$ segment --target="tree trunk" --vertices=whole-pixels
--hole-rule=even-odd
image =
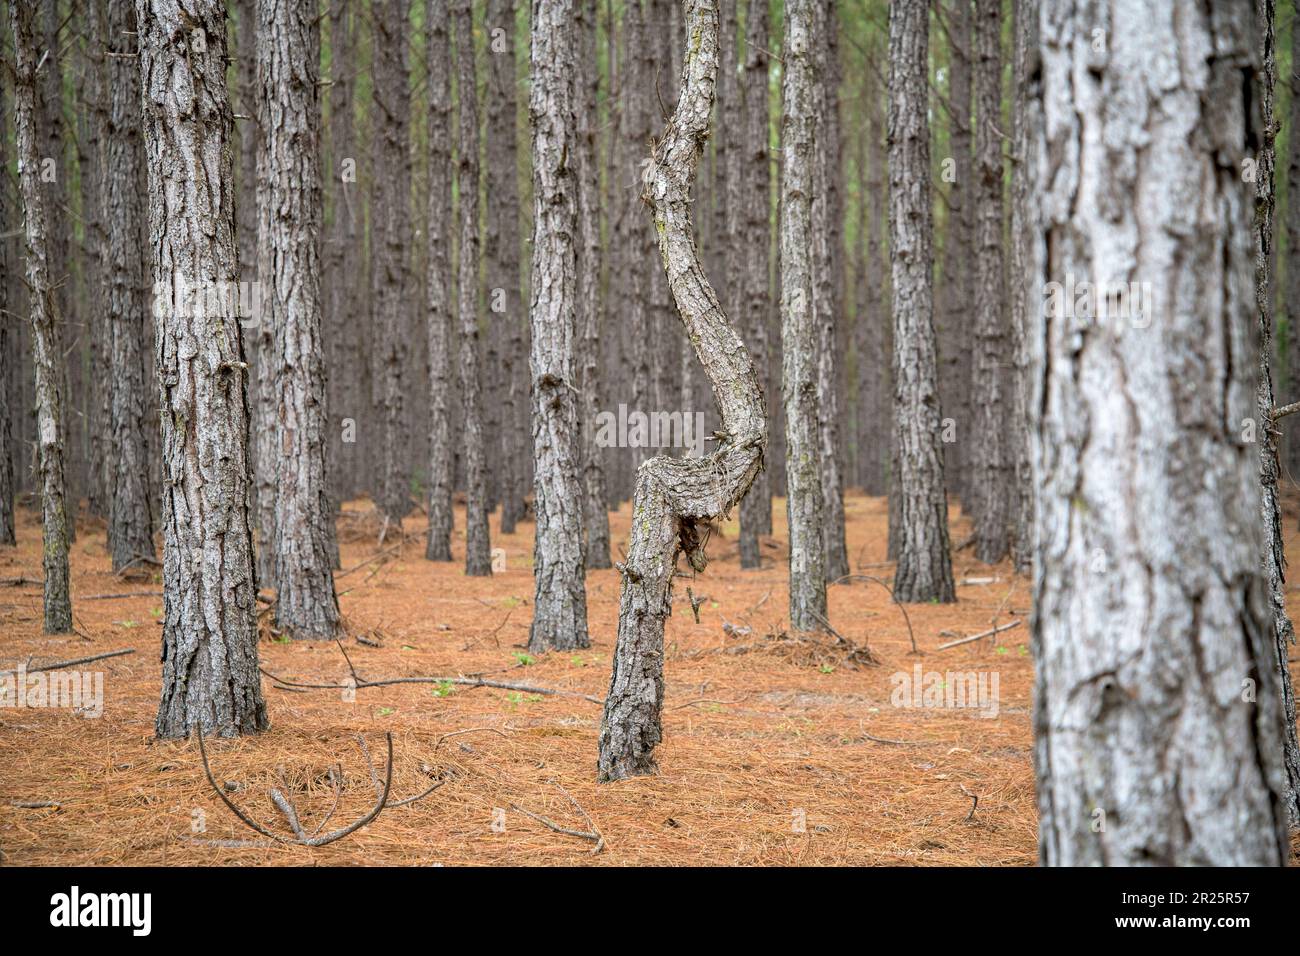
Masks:
[[[943,291],[941,302],[943,328],[939,332],[940,398],[945,414],[952,419],[956,441],[944,444],[947,490],[960,497],[965,512],[969,515],[969,465],[973,455],[971,385],[972,308],[975,302],[975,217],[979,195],[972,150],[972,114],[973,0],[950,0],[947,13],[939,22],[947,21],[950,78],[948,92],[949,145],[953,180],[947,188],[947,226],[942,267]]]
[[[1003,177],[1001,135],[1001,0],[976,0],[974,83],[977,118],[975,133],[976,170],[975,185],[977,199],[974,304],[975,328],[970,396],[972,411],[969,509],[973,525],[975,556],[982,562],[995,563],[1007,555],[1009,489],[1005,431],[1006,401],[1002,388],[1003,366],[1006,361],[1006,331],[1002,305],[1005,299],[1003,265]]]
[[[42,508],[45,633],[68,633],[73,625],[69,589],[69,540],[65,502],[63,425],[63,395],[65,376],[58,298],[52,286],[46,205],[47,199],[42,187],[38,140],[36,91],[38,58],[33,5],[20,0],[11,0],[10,11],[15,44],[14,81],[15,144],[19,162],[19,183],[25,220],[26,274],[30,301],[38,431],[38,458]]]
[[[531,452],[517,425],[521,417],[515,402],[523,396],[513,383],[524,374],[515,364],[523,360],[523,316],[520,274],[520,244],[515,47],[515,0],[488,0],[486,12],[489,41],[485,136],[487,213],[484,255],[490,304],[491,340],[500,350],[499,369],[501,381],[490,400],[500,405],[500,427],[490,433],[501,458],[498,477],[501,505],[501,532],[510,535],[524,515],[525,487],[520,476],[520,464]]]
[[[429,521],[425,557],[433,561],[452,561],[451,538],[453,527],[453,490],[455,455],[452,436],[452,380],[451,337],[452,308],[451,251],[452,240],[451,89],[451,62],[448,12],[445,0],[426,0],[426,43],[428,86],[429,195],[426,227],[428,245],[426,318],[429,361],[430,431]]]
[[[928,18],[925,0],[901,0],[890,9],[890,78],[889,129],[890,222],[894,329],[893,346],[895,465],[889,476],[897,497],[897,521],[890,520],[897,528],[897,566],[894,585],[894,597],[901,602],[954,601],[944,477],[941,413],[937,383],[936,342],[933,321],[933,263],[928,110]]]
[[[101,518],[110,519],[116,467],[111,425],[111,335],[108,297],[99,292],[108,286],[107,231],[111,228],[105,207],[108,176],[112,174],[105,161],[109,131],[109,92],[104,81],[109,64],[105,53],[109,45],[108,5],[91,5],[79,13],[84,35],[82,51],[75,74],[76,100],[79,108],[77,140],[82,222],[81,265],[74,290],[78,302],[87,302],[84,338],[88,340],[90,357],[89,373],[84,386],[86,440],[86,486],[88,513]]]
[[[598,777],[602,782],[655,772],[653,749],[661,738],[660,719],[663,691],[663,628],[671,607],[671,586],[678,555],[682,550],[697,573],[707,565],[704,551],[709,523],[727,514],[741,500],[761,465],[766,438],[762,391],[752,360],[734,329],[729,325],[697,257],[690,217],[691,193],[708,128],[719,61],[718,11],[714,0],[687,0],[685,36],[689,38],[677,107],[645,170],[643,195],[652,208],[664,267],[686,332],[711,382],[725,433],[716,450],[702,459],[654,457],[638,470],[628,559],[621,568],[622,582],[618,640],[599,741]]]
[[[739,84],[742,128],[737,143],[740,156],[738,181],[728,197],[735,205],[739,221],[737,232],[745,238],[737,245],[741,259],[734,298],[737,323],[746,337],[756,368],[766,371],[770,357],[766,333],[771,311],[769,272],[771,216],[769,153],[769,14],[767,0],[749,0],[746,17],[743,71]],[[742,569],[761,568],[760,535],[771,533],[771,484],[768,469],[760,469],[741,504],[739,552]]]
[[[197,723],[209,734],[232,736],[267,728],[258,668],[256,603],[249,507],[247,380],[236,303],[229,291],[239,278],[231,167],[232,116],[225,79],[226,53],[225,10],[216,0],[195,0],[183,8],[136,0],[149,197],[150,247],[154,250],[156,363],[162,409],[164,588],[162,697],[155,725],[159,738],[185,737]],[[226,295],[202,295],[205,290],[226,291]]]
[[[601,391],[601,324],[605,305],[600,288],[602,268],[600,172],[598,158],[598,130],[597,97],[599,82],[599,66],[597,56],[597,0],[578,0],[578,42],[576,63],[578,148],[577,206],[578,210],[577,289],[576,303],[581,352],[581,405],[579,418],[581,433],[581,468],[586,569],[611,568],[609,523],[606,502],[607,492],[602,450],[595,442],[595,424]]]
[[[407,441],[404,412],[410,349],[409,294],[406,254],[411,245],[409,123],[411,101],[407,63],[409,0],[377,0],[372,4],[373,44],[373,110],[370,118],[375,157],[371,204],[371,284],[372,326],[380,336],[379,377],[375,390],[379,405],[382,443],[375,502],[386,519],[399,524],[411,508],[406,461]]]
[[[823,496],[822,527],[825,544],[825,579],[834,581],[849,573],[846,543],[841,463],[839,337],[842,324],[842,282],[843,278],[841,160],[838,86],[839,76],[836,0],[818,0],[814,13],[816,44],[814,83],[813,184],[811,205],[812,253],[812,296],[816,343],[816,409],[820,447],[819,464]]]
[[[1043,120],[1037,131],[1043,260],[1037,266],[1047,314],[1033,342],[1033,447],[1040,557],[1034,590],[1035,748],[1042,863],[1050,865],[1281,865],[1287,858],[1281,720],[1267,587],[1261,574],[1259,451],[1247,440],[1259,370],[1251,270],[1252,189],[1240,172],[1259,140],[1251,114],[1252,12],[1250,0],[1216,3],[1213,18],[1176,0],[1112,2],[1103,51],[1096,48],[1097,19],[1070,0],[1043,0],[1039,18]],[[1104,313],[1063,305],[1060,290],[1069,282],[1148,283],[1156,298]]]
[[[783,147],[780,252],[782,311],[783,393],[785,412],[787,503],[790,548],[789,591],[790,623],[797,630],[821,630],[826,614],[826,549],[823,475],[820,460],[824,455],[819,426],[819,342],[814,284],[813,196],[816,188],[817,56],[814,45],[825,41],[818,33],[817,0],[797,0],[786,7],[783,106]]]
[[[1259,422],[1260,475],[1265,541],[1262,566],[1268,583],[1275,648],[1274,662],[1283,714],[1283,761],[1286,773],[1285,801],[1290,825],[1300,825],[1300,749],[1296,735],[1296,704],[1288,663],[1289,652],[1295,641],[1294,629],[1285,609],[1285,572],[1286,564],[1278,490],[1280,471],[1278,440],[1280,435],[1271,413],[1276,403],[1270,364],[1273,354],[1273,290],[1272,269],[1275,199],[1275,128],[1274,105],[1276,80],[1275,39],[1275,0],[1254,0],[1260,64],[1258,92],[1258,122],[1262,141],[1257,155],[1255,219],[1255,284],[1260,344],[1257,395]]]
[[[145,317],[150,306],[143,253],[146,247],[144,203],[145,180],[141,134],[140,76],[135,51],[136,15],[131,3],[114,3],[108,7],[109,54],[104,64],[109,73],[109,120],[106,132],[105,213],[107,249],[105,259],[109,327],[108,345],[111,373],[108,382],[113,470],[108,537],[113,569],[118,572],[139,558],[151,559],[155,555],[148,433],[150,426],[145,379]]]
[[[1285,270],[1285,293],[1281,300],[1288,337],[1288,393],[1284,397],[1285,404],[1300,399],[1300,132],[1288,134],[1287,197],[1285,219],[1285,244],[1287,252]],[[1300,20],[1300,0],[1293,0],[1291,39],[1290,75],[1286,79],[1291,91],[1288,130],[1300,131],[1300,32],[1294,25]],[[1289,436],[1286,444],[1288,471],[1293,479],[1300,475],[1300,416],[1291,416],[1285,430]]]
[[[1030,292],[1034,278],[1032,245],[1037,239],[1032,181],[1035,168],[1032,152],[1031,124],[1037,120],[1035,99],[1029,94],[1032,78],[1037,72],[1036,8],[1030,0],[1015,0],[1013,36],[1013,81],[1015,85],[1012,134],[1013,166],[1010,233],[1011,247],[1011,321],[1013,366],[1011,379],[1012,411],[1009,432],[1010,485],[1009,492],[1010,553],[1017,573],[1030,574],[1034,549],[1032,472],[1029,450],[1029,416],[1031,309]]]
[[[475,61],[470,0],[456,0],[451,10],[457,54],[459,121],[459,188],[461,236],[458,284],[460,385],[462,389],[467,502],[466,575],[485,576],[492,573],[487,516],[485,442],[482,421],[482,393],[479,346],[479,140]]]
[[[580,178],[585,171],[577,122],[577,30],[572,0],[537,0],[532,23],[530,112],[532,124],[534,219],[530,367],[533,384],[532,428],[534,447],[536,538],[534,553],[535,599],[529,646],[533,652],[589,647],[584,580],[583,493],[579,472],[578,399],[574,350],[577,332],[579,209]]]
[[[21,348],[18,335],[17,304],[10,296],[14,263],[12,258],[8,236],[14,228],[14,205],[10,193],[9,176],[0,177],[0,355],[3,359],[3,367],[0,371],[0,545],[16,546],[15,493],[15,464],[21,462],[20,432],[14,425],[17,412],[16,394],[19,377]],[[6,103],[4,77],[0,75],[0,129],[6,129]],[[8,136],[0,136],[0,169],[9,170]],[[0,6],[0,37],[4,34],[4,21],[8,19],[8,4]]]
[[[260,365],[272,382],[275,458],[274,562],[277,597],[274,614],[277,627],[296,639],[331,640],[340,632],[340,615],[332,577],[334,524],[326,477],[327,417],[326,372],[322,345],[320,248],[322,209],[320,156],[319,27],[315,11],[294,0],[258,0],[258,100],[263,162],[259,171],[259,275],[268,288],[262,299],[262,322],[272,328],[272,346]]]

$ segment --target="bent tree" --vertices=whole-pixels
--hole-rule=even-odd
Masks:
[[[1035,745],[1041,861],[1049,865],[1281,865],[1287,858],[1282,731],[1260,516],[1259,454],[1242,424],[1254,416],[1258,357],[1252,252],[1253,186],[1240,173],[1261,137],[1252,114],[1253,0],[1215,3],[1213,18],[1176,0],[1114,0],[1104,52],[1094,46],[1096,23],[1089,9],[1070,0],[1044,0],[1039,14],[1043,122],[1036,134],[1042,202],[1040,281],[1048,299],[1033,345],[1032,436],[1039,549],[1034,597]],[[1155,297],[1137,309],[1066,308],[1053,293],[1071,278],[1098,288],[1138,282]]]
[[[692,189],[709,127],[719,60],[719,17],[715,0],[686,0],[686,35],[689,39],[682,71],[682,87],[674,112],[644,171],[642,196],[652,209],[665,271],[686,334],[710,382],[722,423],[719,448],[701,459],[654,457],[637,471],[631,531],[626,563],[619,566],[622,578],[618,639],[599,740],[598,778],[603,782],[652,773],[657,769],[652,751],[661,738],[660,717],[663,693],[663,636],[678,555],[683,551],[695,572],[704,570],[708,523],[725,515],[743,498],[761,467],[767,438],[763,396],[753,361],[735,329],[729,323],[698,259],[691,219]]]
[[[14,104],[17,150],[26,246],[26,272],[31,313],[38,438],[38,467],[42,499],[44,632],[61,634],[71,631],[73,622],[69,591],[69,533],[65,504],[64,427],[62,405],[65,370],[61,341],[59,300],[52,285],[49,262],[50,243],[37,140],[37,69],[39,65],[34,23],[34,4],[11,0],[10,9],[15,41],[14,82]]]
[[[185,0],[184,4],[139,0],[136,5],[148,187],[150,238],[155,274],[155,362],[160,394],[164,600],[162,694],[155,727],[159,738],[185,737],[197,723],[207,735],[233,736],[267,728],[267,716],[260,685],[249,492],[247,373],[240,336],[237,296],[230,293],[239,279],[233,202],[232,115],[225,78],[227,51],[224,5],[218,0]]]

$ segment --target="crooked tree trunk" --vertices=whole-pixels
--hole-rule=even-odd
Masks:
[[[195,0],[184,7],[141,0],[136,5],[148,178],[150,245],[154,252],[156,368],[160,388],[163,486],[164,588],[162,695],[155,727],[159,738],[185,737],[197,723],[209,734],[232,736],[267,728],[258,667],[256,601],[249,508],[247,376],[233,295],[196,296],[196,288],[229,290],[239,277],[232,185],[232,117],[225,80],[226,42],[224,6],[214,0]]]
[[[671,605],[672,578],[682,550],[695,572],[704,570],[708,523],[726,515],[742,498],[762,465],[766,428],[762,391],[751,357],[726,318],[698,260],[691,221],[691,192],[708,129],[718,67],[718,10],[714,0],[686,0],[687,46],[677,107],[645,168],[643,195],[652,208],[665,270],[686,333],[711,383],[725,434],[715,452],[698,459],[655,457],[638,469],[627,563],[621,566],[622,584],[618,639],[599,741],[598,776],[602,782],[655,772],[654,750],[661,737],[660,719],[663,691],[663,630]]]
[[[458,287],[459,333],[459,371],[462,396],[467,514],[466,545],[466,575],[485,576],[492,574],[487,514],[486,485],[486,443],[483,430],[482,380],[479,343],[479,142],[476,73],[470,0],[456,0],[451,11],[455,39],[457,72],[460,228]]]
[[[951,566],[933,313],[931,177],[928,121],[928,14],[926,0],[900,0],[890,8],[890,82],[889,125],[890,226],[894,325],[893,348],[895,455],[890,477],[896,498],[896,516],[891,510],[891,525],[897,529],[897,565],[893,594],[901,602],[951,601],[955,600]]]
[[[296,0],[258,0],[258,102],[264,164],[260,175],[263,202],[259,204],[259,274],[264,285],[261,321],[271,327],[271,349],[262,355],[261,367],[272,383],[275,458],[274,555],[277,626],[296,639],[330,640],[340,632],[340,614],[332,576],[334,549],[334,515],[326,477],[327,417],[326,373],[322,340],[320,247],[322,210],[320,154],[319,29],[315,12]]]
[[[584,580],[583,495],[579,472],[578,397],[575,355],[578,304],[579,176],[585,170],[580,151],[575,82],[577,31],[572,0],[536,0],[532,24],[530,113],[532,129],[534,216],[530,367],[533,385],[532,431],[534,446],[536,533],[534,556],[535,600],[528,648],[536,652],[589,646]]]
[[[145,241],[143,195],[145,180],[141,135],[140,76],[135,56],[135,12],[131,3],[112,3],[108,10],[109,53],[104,66],[111,72],[109,118],[106,131],[105,206],[107,253],[105,265],[109,323],[108,344],[111,374],[107,383],[114,464],[108,536],[113,569],[117,572],[138,558],[154,558],[152,495],[149,485],[150,459],[147,435],[150,426],[145,380],[145,318],[148,308],[145,262],[141,252]]]
[[[1006,556],[1008,544],[1008,514],[1009,492],[1005,413],[1007,404],[1003,382],[1007,338],[1003,307],[1005,299],[1003,267],[1003,182],[1001,118],[1001,0],[976,0],[974,79],[977,120],[975,130],[975,192],[977,196],[974,305],[975,327],[970,395],[972,413],[970,442],[969,507],[973,526],[975,555],[980,562],[995,563]]]
[[[499,362],[489,362],[489,371],[500,376],[488,399],[499,408],[499,427],[490,432],[499,462],[496,479],[501,505],[501,533],[514,533],[516,523],[524,517],[526,489],[521,465],[531,453],[530,443],[518,426],[523,417],[517,403],[525,397],[516,380],[523,380],[524,322],[520,272],[520,204],[517,161],[518,143],[515,44],[516,0],[489,0],[486,6],[486,24],[489,35],[485,136],[487,209],[484,254],[489,300],[490,340],[499,353]]]
[[[769,13],[767,0],[749,0],[746,17],[743,73],[740,80],[742,132],[737,145],[741,156],[735,195],[744,242],[740,244],[742,260],[737,279],[737,324],[745,336],[756,367],[765,373],[770,359],[767,331],[771,310],[769,275],[771,216],[769,152]],[[772,533],[771,479],[765,467],[759,471],[740,505],[740,567],[753,570],[761,567],[760,535]]]
[[[36,90],[38,58],[33,5],[22,0],[11,0],[10,9],[15,48],[14,74],[14,111],[26,248],[26,274],[30,301],[38,435],[38,462],[42,501],[44,622],[45,633],[68,633],[73,627],[69,589],[68,520],[65,505],[63,399],[65,372],[61,338],[59,301],[52,284],[49,261],[50,245],[38,143]]]
[[[432,561],[452,561],[451,538],[453,527],[453,491],[455,452],[452,443],[452,371],[451,348],[452,306],[451,253],[452,240],[451,65],[448,10],[445,0],[426,0],[426,44],[428,88],[429,189],[427,219],[427,287],[426,330],[429,356],[430,434],[429,518],[425,557]]]
[[[581,404],[579,422],[581,433],[581,466],[585,544],[585,566],[589,569],[611,568],[606,479],[601,447],[595,441],[601,386],[601,323],[605,305],[601,293],[602,254],[600,227],[600,173],[598,161],[598,129],[597,96],[599,81],[599,66],[597,56],[597,0],[578,0],[577,88],[579,97],[577,109],[578,137],[578,287],[577,302],[581,357]]]
[[[1094,48],[1095,17],[1072,0],[1043,0],[1039,16],[1043,120],[1036,133],[1043,215],[1038,287],[1047,294],[1045,316],[1033,341],[1033,457],[1041,554],[1034,587],[1035,749],[1042,863],[1050,865],[1281,865],[1287,858],[1282,729],[1260,517],[1260,454],[1244,432],[1254,413],[1260,358],[1252,277],[1252,187],[1241,178],[1242,162],[1261,143],[1252,113],[1254,56],[1251,0],[1215,3],[1213,18],[1178,1],[1114,0],[1103,53]],[[1092,283],[1150,283],[1151,300],[1095,318],[1092,310],[1065,308],[1058,291],[1071,277]]]
[[[816,54],[812,46],[823,40],[817,34],[817,0],[797,0],[786,7],[783,107],[782,192],[780,240],[783,388],[785,415],[787,502],[790,555],[789,580],[789,611],[792,628],[809,631],[823,628],[827,610],[824,487],[820,460],[823,454],[819,416],[819,348],[813,266],[813,197],[816,186]]]
[[[405,415],[410,347],[410,306],[406,254],[411,245],[409,123],[411,102],[407,57],[410,0],[375,0],[372,6],[373,42],[373,111],[370,118],[375,157],[370,214],[371,230],[371,324],[381,338],[375,392],[378,403],[382,450],[377,456],[376,505],[386,518],[399,524],[410,510]]]
[[[1296,637],[1285,607],[1285,556],[1278,491],[1280,472],[1278,430],[1271,413],[1276,404],[1270,363],[1273,356],[1273,280],[1272,276],[1275,164],[1274,92],[1276,80],[1274,0],[1255,0],[1256,24],[1260,57],[1258,124],[1262,134],[1256,175],[1255,232],[1255,286],[1260,342],[1257,394],[1260,427],[1258,436],[1265,543],[1262,566],[1268,584],[1275,648],[1274,660],[1283,715],[1283,760],[1287,781],[1285,796],[1289,823],[1300,826],[1300,750],[1296,735],[1296,703],[1287,660]]]

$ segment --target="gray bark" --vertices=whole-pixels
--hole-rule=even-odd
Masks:
[[[108,7],[108,52],[116,55],[105,57],[110,100],[105,138],[105,174],[106,272],[110,378],[107,382],[113,469],[108,537],[113,569],[117,572],[139,558],[154,558],[153,498],[150,487],[149,429],[155,426],[149,415],[145,379],[145,319],[149,306],[145,261],[144,160],[141,138],[140,75],[135,57],[135,11],[131,3],[114,3]]]
[[[26,247],[26,273],[30,301],[38,435],[38,463],[42,507],[44,632],[49,633],[70,633],[73,624],[69,590],[68,518],[65,504],[63,402],[65,377],[59,303],[52,284],[46,196],[41,183],[41,158],[39,154],[36,92],[38,56],[33,5],[19,0],[10,0],[10,17],[15,40],[14,81],[15,144],[19,163],[19,184],[23,206]]]
[[[975,555],[981,562],[994,563],[1006,556],[1008,545],[1008,502],[1010,486],[1005,422],[1008,403],[1003,393],[1003,369],[1007,356],[1007,331],[1003,308],[1005,300],[1003,264],[1003,177],[1001,135],[1001,0],[976,0],[974,79],[976,113],[975,142],[976,233],[974,307],[975,332],[972,353],[970,463],[968,506],[973,525]]]
[[[407,65],[409,0],[377,0],[372,4],[373,44],[373,107],[370,118],[374,154],[371,206],[371,322],[380,339],[375,391],[379,408],[382,453],[378,457],[376,504],[383,516],[399,524],[411,508],[406,461],[407,445],[404,404],[409,385],[407,381],[410,349],[409,294],[406,253],[411,246],[409,124],[411,100]]]
[[[814,11],[815,74],[813,96],[815,118],[811,215],[812,241],[812,298],[816,340],[817,386],[816,409],[820,447],[819,464],[823,496],[822,525],[825,545],[825,577],[829,582],[849,574],[845,534],[840,425],[840,347],[843,269],[842,234],[843,213],[839,105],[838,21],[834,0],[819,0]]]
[[[1287,364],[1288,369],[1286,402],[1300,400],[1300,133],[1288,135],[1287,199],[1284,223],[1287,254],[1284,267],[1285,293],[1282,298],[1280,322],[1285,322],[1288,337]],[[1291,89],[1287,129],[1300,131],[1300,46],[1300,30],[1293,25],[1291,31],[1291,71],[1286,80]],[[1300,417],[1292,416],[1285,427],[1288,438],[1286,445],[1287,469],[1293,481],[1300,477]],[[1293,24],[1300,20],[1300,0],[1293,0]]]
[[[489,398],[493,405],[499,405],[499,427],[490,432],[500,463],[496,469],[501,501],[501,533],[514,533],[516,523],[524,517],[526,489],[521,464],[532,452],[519,424],[523,417],[518,406],[524,400],[522,359],[525,351],[520,268],[520,246],[515,43],[515,0],[490,0],[485,11],[490,40],[485,132],[487,213],[484,254],[487,282],[491,300],[489,339],[499,351],[499,360],[488,364],[494,375],[499,364],[500,381]],[[496,289],[504,290],[499,312]],[[502,30],[499,40],[493,33]]]
[[[577,117],[578,96],[576,62],[578,34],[572,0],[536,0],[532,20],[530,113],[532,132],[534,219],[530,358],[536,528],[534,555],[535,601],[528,648],[534,651],[588,647],[583,528],[583,492],[579,471],[578,398],[576,360],[578,298],[579,180],[584,171]]]
[[[785,416],[787,501],[790,553],[789,609],[791,626],[799,630],[821,630],[826,614],[826,581],[827,565],[821,435],[819,415],[819,342],[814,284],[814,244],[812,212],[816,187],[817,69],[817,0],[796,0],[786,6],[783,106],[783,132],[780,237],[783,385]]]
[[[225,10],[216,0],[136,0],[148,183],[150,243],[154,256],[157,373],[162,411],[164,590],[162,694],[155,728],[159,738],[184,737],[199,723],[206,733],[233,736],[267,728],[258,667],[255,583],[249,508],[247,376],[233,296],[181,297],[179,282],[228,289],[239,277],[232,184],[232,116],[225,79],[226,53]]]
[[[480,180],[478,114],[471,3],[467,0],[455,0],[451,12],[456,48],[457,69],[460,242],[458,283],[459,339],[459,368],[462,397],[467,509],[466,552],[466,575],[483,576],[492,574],[487,516],[486,483],[486,447],[482,419],[482,380],[479,340],[479,196]]]
[[[1033,458],[1041,551],[1034,587],[1035,743],[1041,862],[1050,865],[1281,865],[1287,856],[1281,717],[1267,585],[1261,570],[1259,454],[1245,430],[1254,414],[1260,355],[1252,287],[1252,186],[1242,181],[1242,163],[1259,140],[1250,114],[1255,50],[1251,0],[1233,0],[1194,10],[1175,0],[1113,0],[1104,19],[1068,0],[1043,0],[1039,16],[1043,120],[1036,132],[1042,214],[1038,287],[1048,294],[1044,319],[1033,338]],[[1153,292],[1139,316],[1064,309],[1048,284],[1071,276],[1090,283],[1147,282]],[[1105,52],[1094,46],[1095,29],[1104,30]]]
[[[1032,471],[1029,450],[1029,415],[1031,308],[1030,291],[1034,280],[1032,243],[1037,241],[1036,209],[1032,180],[1035,168],[1031,127],[1036,120],[1036,102],[1029,89],[1033,78],[1037,73],[1036,7],[1028,0],[1015,0],[1013,39],[1013,81],[1016,87],[1013,107],[1012,148],[1014,159],[1012,168],[1010,234],[1010,293],[1012,348],[1011,407],[1008,435],[1008,447],[1010,464],[1009,515],[1011,557],[1018,573],[1028,574],[1032,568],[1034,547]]]
[[[890,77],[889,134],[890,224],[893,304],[894,451],[896,467],[891,470],[891,487],[896,493],[896,514],[891,511],[891,527],[897,528],[897,565],[894,584],[895,599],[903,602],[954,601],[949,542],[935,336],[933,321],[933,254],[928,103],[928,15],[925,0],[901,0],[890,9]]]
[[[109,67],[105,54],[109,40],[107,5],[92,5],[78,13],[84,38],[82,52],[74,76],[79,110],[77,139],[82,231],[80,266],[74,293],[78,302],[87,302],[85,335],[89,345],[89,373],[82,386],[87,436],[86,487],[88,513],[97,517],[110,518],[116,464],[111,431],[111,336],[108,297],[99,292],[108,285],[106,179],[111,173],[106,164],[109,109],[105,77]]]
[[[577,187],[578,224],[577,277],[578,286],[576,303],[581,362],[581,404],[579,418],[581,433],[581,468],[586,569],[611,568],[609,523],[606,502],[607,491],[602,450],[595,442],[595,424],[601,392],[601,324],[605,306],[601,293],[602,256],[600,213],[600,172],[598,160],[598,131],[597,96],[599,81],[596,11],[597,0],[578,0],[578,40],[576,70],[578,140]]]
[[[297,0],[258,0],[257,70],[260,93],[258,100],[262,147],[259,159],[258,274],[264,285],[261,322],[271,328],[271,346],[259,366],[272,383],[275,496],[273,534],[276,626],[294,638],[329,641],[340,632],[340,615],[332,577],[334,525],[326,475],[327,404],[321,309],[321,192],[319,79],[320,45],[317,12]]]
[[[698,259],[690,217],[692,190],[709,125],[719,61],[718,9],[714,0],[686,0],[685,35],[688,39],[677,106],[645,169],[643,195],[652,208],[664,267],[684,328],[713,387],[725,434],[717,449],[701,459],[655,457],[639,468],[627,560],[623,566],[618,639],[599,740],[598,777],[603,782],[656,772],[653,749],[661,738],[660,720],[663,692],[663,628],[671,607],[671,587],[678,555],[683,550],[696,573],[707,565],[704,551],[709,523],[728,513],[741,500],[761,465],[766,436],[761,387],[750,355],[728,321]]]
[[[1300,825],[1300,749],[1296,735],[1296,703],[1287,661],[1296,637],[1285,607],[1286,564],[1278,490],[1280,474],[1278,432],[1271,413],[1276,403],[1270,364],[1273,354],[1273,292],[1272,269],[1275,199],[1275,127],[1274,106],[1276,80],[1274,0],[1255,0],[1260,70],[1258,77],[1258,126],[1261,136],[1256,175],[1255,232],[1255,285],[1260,341],[1257,398],[1261,427],[1258,437],[1260,454],[1261,508],[1264,524],[1263,570],[1268,584],[1276,651],[1274,659],[1283,716],[1283,761],[1287,778],[1285,793],[1287,816],[1291,825]]]
[[[766,371],[770,359],[767,331],[771,313],[769,278],[771,215],[769,151],[769,13],[767,0],[749,0],[746,17],[743,72],[739,82],[741,131],[737,139],[738,177],[730,194],[738,216],[737,235],[744,234],[738,246],[741,260],[737,265],[736,293],[733,298],[738,327],[743,331],[757,369]],[[769,470],[762,468],[741,503],[739,548],[741,568],[754,569],[761,567],[760,535],[772,533],[772,495]]]
[[[451,67],[448,9],[444,0],[426,0],[426,43],[428,86],[429,189],[426,228],[428,243],[426,292],[427,298],[426,320],[429,362],[430,416],[430,444],[429,519],[425,558],[438,561],[452,561],[451,538],[453,527],[453,489],[455,454],[452,436],[452,368],[451,345],[452,311],[451,249],[452,242]]]
[[[17,302],[11,301],[10,293],[14,266],[9,240],[3,237],[14,229],[14,206],[8,175],[0,177],[0,361],[3,365],[0,369],[0,545],[16,546],[15,501],[15,464],[21,462],[20,431],[15,427],[17,387],[19,383],[21,346],[19,340],[16,314]],[[4,76],[0,76],[0,129],[7,129],[6,117],[7,109]],[[0,169],[9,170],[8,136],[0,137]],[[0,4],[0,35],[3,35],[9,7]]]

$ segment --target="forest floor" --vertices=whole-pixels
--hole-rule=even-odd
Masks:
[[[376,802],[371,777],[354,737],[362,733],[382,777],[385,731],[393,732],[393,800],[443,784],[418,803],[385,809],[371,824],[329,846],[227,846],[224,841],[267,842],[234,818],[206,781],[197,742],[154,741],[161,607],[156,575],[130,582],[111,574],[102,524],[82,521],[72,553],[75,635],[50,637],[41,634],[40,533],[35,514],[22,512],[18,548],[0,551],[0,668],[73,659],[130,647],[138,653],[74,668],[104,673],[104,708],[97,719],[65,709],[0,709],[0,861],[8,865],[547,864],[833,864],[1028,865],[1037,859],[1031,742],[1030,583],[1004,565],[982,566],[967,549],[955,551],[958,604],[898,607],[880,582],[859,577],[830,588],[829,621],[849,643],[786,639],[785,503],[778,499],[762,571],[740,570],[734,520],[711,538],[709,568],[694,581],[679,581],[666,634],[666,685],[659,775],[604,785],[595,782],[596,742],[604,697],[615,640],[619,584],[616,570],[588,574],[589,650],[531,656],[526,651],[532,596],[532,523],[505,537],[492,517],[493,545],[505,551],[506,570],[484,579],[463,574],[463,508],[457,518],[457,564],[425,562],[422,515],[407,518],[407,537],[377,546],[379,528],[368,501],[349,502],[340,529],[343,569],[337,580],[350,637],[342,645],[361,678],[470,675],[566,692],[570,696],[448,684],[308,690],[262,681],[272,728],[256,738],[208,741],[212,772],[238,806],[278,834],[289,830],[267,796],[272,787],[288,794],[310,832],[337,806],[324,833],[363,815]],[[267,629],[260,647],[262,668],[286,682],[340,684],[349,680],[349,664],[336,643],[280,642]],[[850,561],[858,574],[886,580],[886,500],[850,494],[846,503]],[[983,706],[893,706],[900,674],[913,679],[918,669],[957,687],[960,672],[985,679]],[[939,644],[1015,622],[996,636],[940,651]],[[626,543],[630,508],[611,516],[614,548]],[[568,831],[599,831],[604,844],[549,828],[538,816]],[[965,541],[969,524],[954,508],[953,541]],[[340,765],[338,796],[329,771]],[[880,663],[861,663],[865,646]]]

